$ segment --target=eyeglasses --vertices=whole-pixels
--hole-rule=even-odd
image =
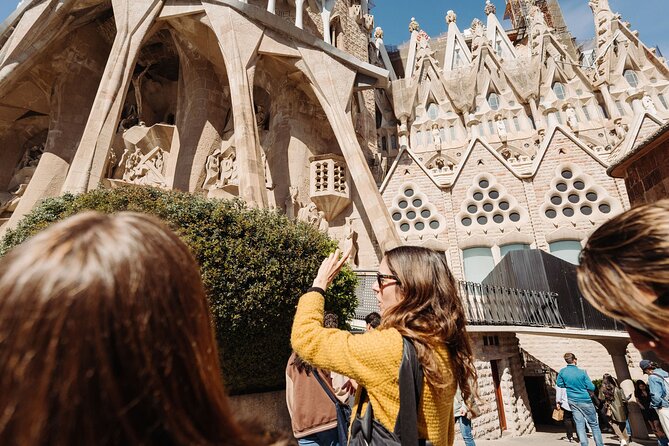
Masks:
[[[386,286],[392,285],[393,283],[384,284],[384,279],[390,279],[395,281],[394,284],[401,285],[401,282],[399,278],[395,275],[382,274],[378,272],[377,271],[376,276],[377,282],[380,289],[384,288]]]
[[[637,331],[646,337],[652,340],[657,343],[661,342],[660,341],[660,337],[655,334],[651,331],[641,325],[640,323],[633,319],[624,317],[620,317],[619,320],[627,326]]]

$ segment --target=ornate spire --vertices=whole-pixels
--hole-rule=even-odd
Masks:
[[[409,26],[409,32],[413,33],[414,31],[418,31],[420,30],[420,26],[418,22],[416,21],[415,17],[412,17]]]
[[[495,5],[490,1],[492,0],[486,0],[486,5],[484,10],[486,15],[495,14],[496,14],[496,9]]]
[[[452,10],[447,11],[447,15],[445,17],[447,24],[454,23],[456,23],[457,17],[456,13]]]

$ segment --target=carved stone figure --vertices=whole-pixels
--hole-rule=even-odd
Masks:
[[[575,132],[579,130],[578,126],[578,122],[575,109],[571,106],[568,106],[565,110],[567,117],[567,123],[571,130]]]
[[[4,202],[0,201],[0,215],[6,212],[14,212],[27,188],[28,184],[20,184],[16,190],[12,192],[10,198]]]
[[[485,31],[483,22],[478,19],[474,19],[471,25],[471,29],[474,36],[472,40],[472,47],[471,49],[473,53],[482,46],[486,43],[487,39],[485,35]]]
[[[264,172],[265,184],[266,188],[270,190],[274,189],[274,184],[272,178],[269,164],[267,158],[266,153],[261,148],[261,158],[264,168]]]
[[[36,168],[44,152],[44,147],[43,143],[38,145],[35,145],[26,150],[21,160],[17,166],[15,171],[18,171],[24,168]]]
[[[375,39],[377,43],[380,41],[382,42],[384,35],[383,29],[380,27],[376,27],[374,34]]]
[[[647,94],[645,94],[642,100],[642,103],[646,111],[652,114],[657,114],[657,109],[651,97]]]
[[[490,1],[492,0],[486,0],[486,5],[484,9],[486,15],[495,14],[496,14],[496,6]]]
[[[298,213],[297,219],[310,225],[318,229],[327,231],[328,227],[328,223],[324,216],[324,211],[319,211],[315,203],[309,202],[308,204],[300,209]]]
[[[508,134],[505,123],[504,122],[501,116],[498,115],[496,118],[496,123],[497,133],[499,137],[502,142],[506,142],[508,139]]]
[[[624,125],[621,118],[619,118],[615,120],[615,124],[613,133],[614,133],[616,140],[616,145],[617,145],[623,142],[627,134],[627,126]]]
[[[299,191],[298,187],[294,186],[289,186],[289,195],[285,201],[286,215],[290,220],[296,218],[295,212],[295,208],[298,203],[298,197]]]
[[[442,147],[442,143],[440,131],[439,126],[435,123],[432,127],[432,135],[433,139],[434,147],[436,151],[441,151]]]
[[[408,28],[410,33],[413,33],[414,31],[418,31],[420,30],[420,26],[418,22],[416,21],[415,17],[412,17]]]
[[[135,184],[162,187],[166,187],[167,183],[164,174],[164,152],[161,147],[157,146],[145,155],[142,151],[140,147],[135,147],[133,151],[129,149],[125,150],[118,168],[122,169],[121,177],[124,182]]]
[[[348,252],[350,249],[350,253],[348,261],[353,268],[358,266],[357,252],[358,254],[357,233],[353,228],[353,218],[350,217],[346,217],[345,222],[344,233],[343,252]]]
[[[456,13],[452,10],[448,10],[445,19],[447,24],[454,23],[456,23],[457,17]]]

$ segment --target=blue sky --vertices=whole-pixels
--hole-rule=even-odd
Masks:
[[[384,28],[386,44],[400,44],[408,38],[408,23],[413,15],[428,34],[435,36],[447,31],[444,16],[449,9],[453,9],[458,15],[458,23],[462,30],[467,27],[475,17],[484,18],[483,11],[485,0],[373,0],[376,5],[373,10],[376,24]],[[631,22],[633,29],[639,30],[641,39],[649,46],[659,45],[665,56],[669,56],[669,31],[665,25],[669,16],[669,0],[609,0],[613,10],[621,13],[624,19]],[[575,36],[581,40],[594,36],[592,15],[587,0],[561,0],[560,2],[568,25]],[[16,6],[17,0],[0,0],[0,21],[4,21]],[[493,0],[498,8],[498,17],[502,14],[504,0]]]

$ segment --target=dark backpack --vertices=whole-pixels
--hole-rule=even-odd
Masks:
[[[348,428],[350,423],[351,409],[349,405],[341,403],[332,392],[331,390],[319,375],[318,371],[314,367],[313,371],[313,375],[328,396],[332,401],[334,403],[337,417],[337,425],[339,444],[341,446],[346,446],[348,443]]]

